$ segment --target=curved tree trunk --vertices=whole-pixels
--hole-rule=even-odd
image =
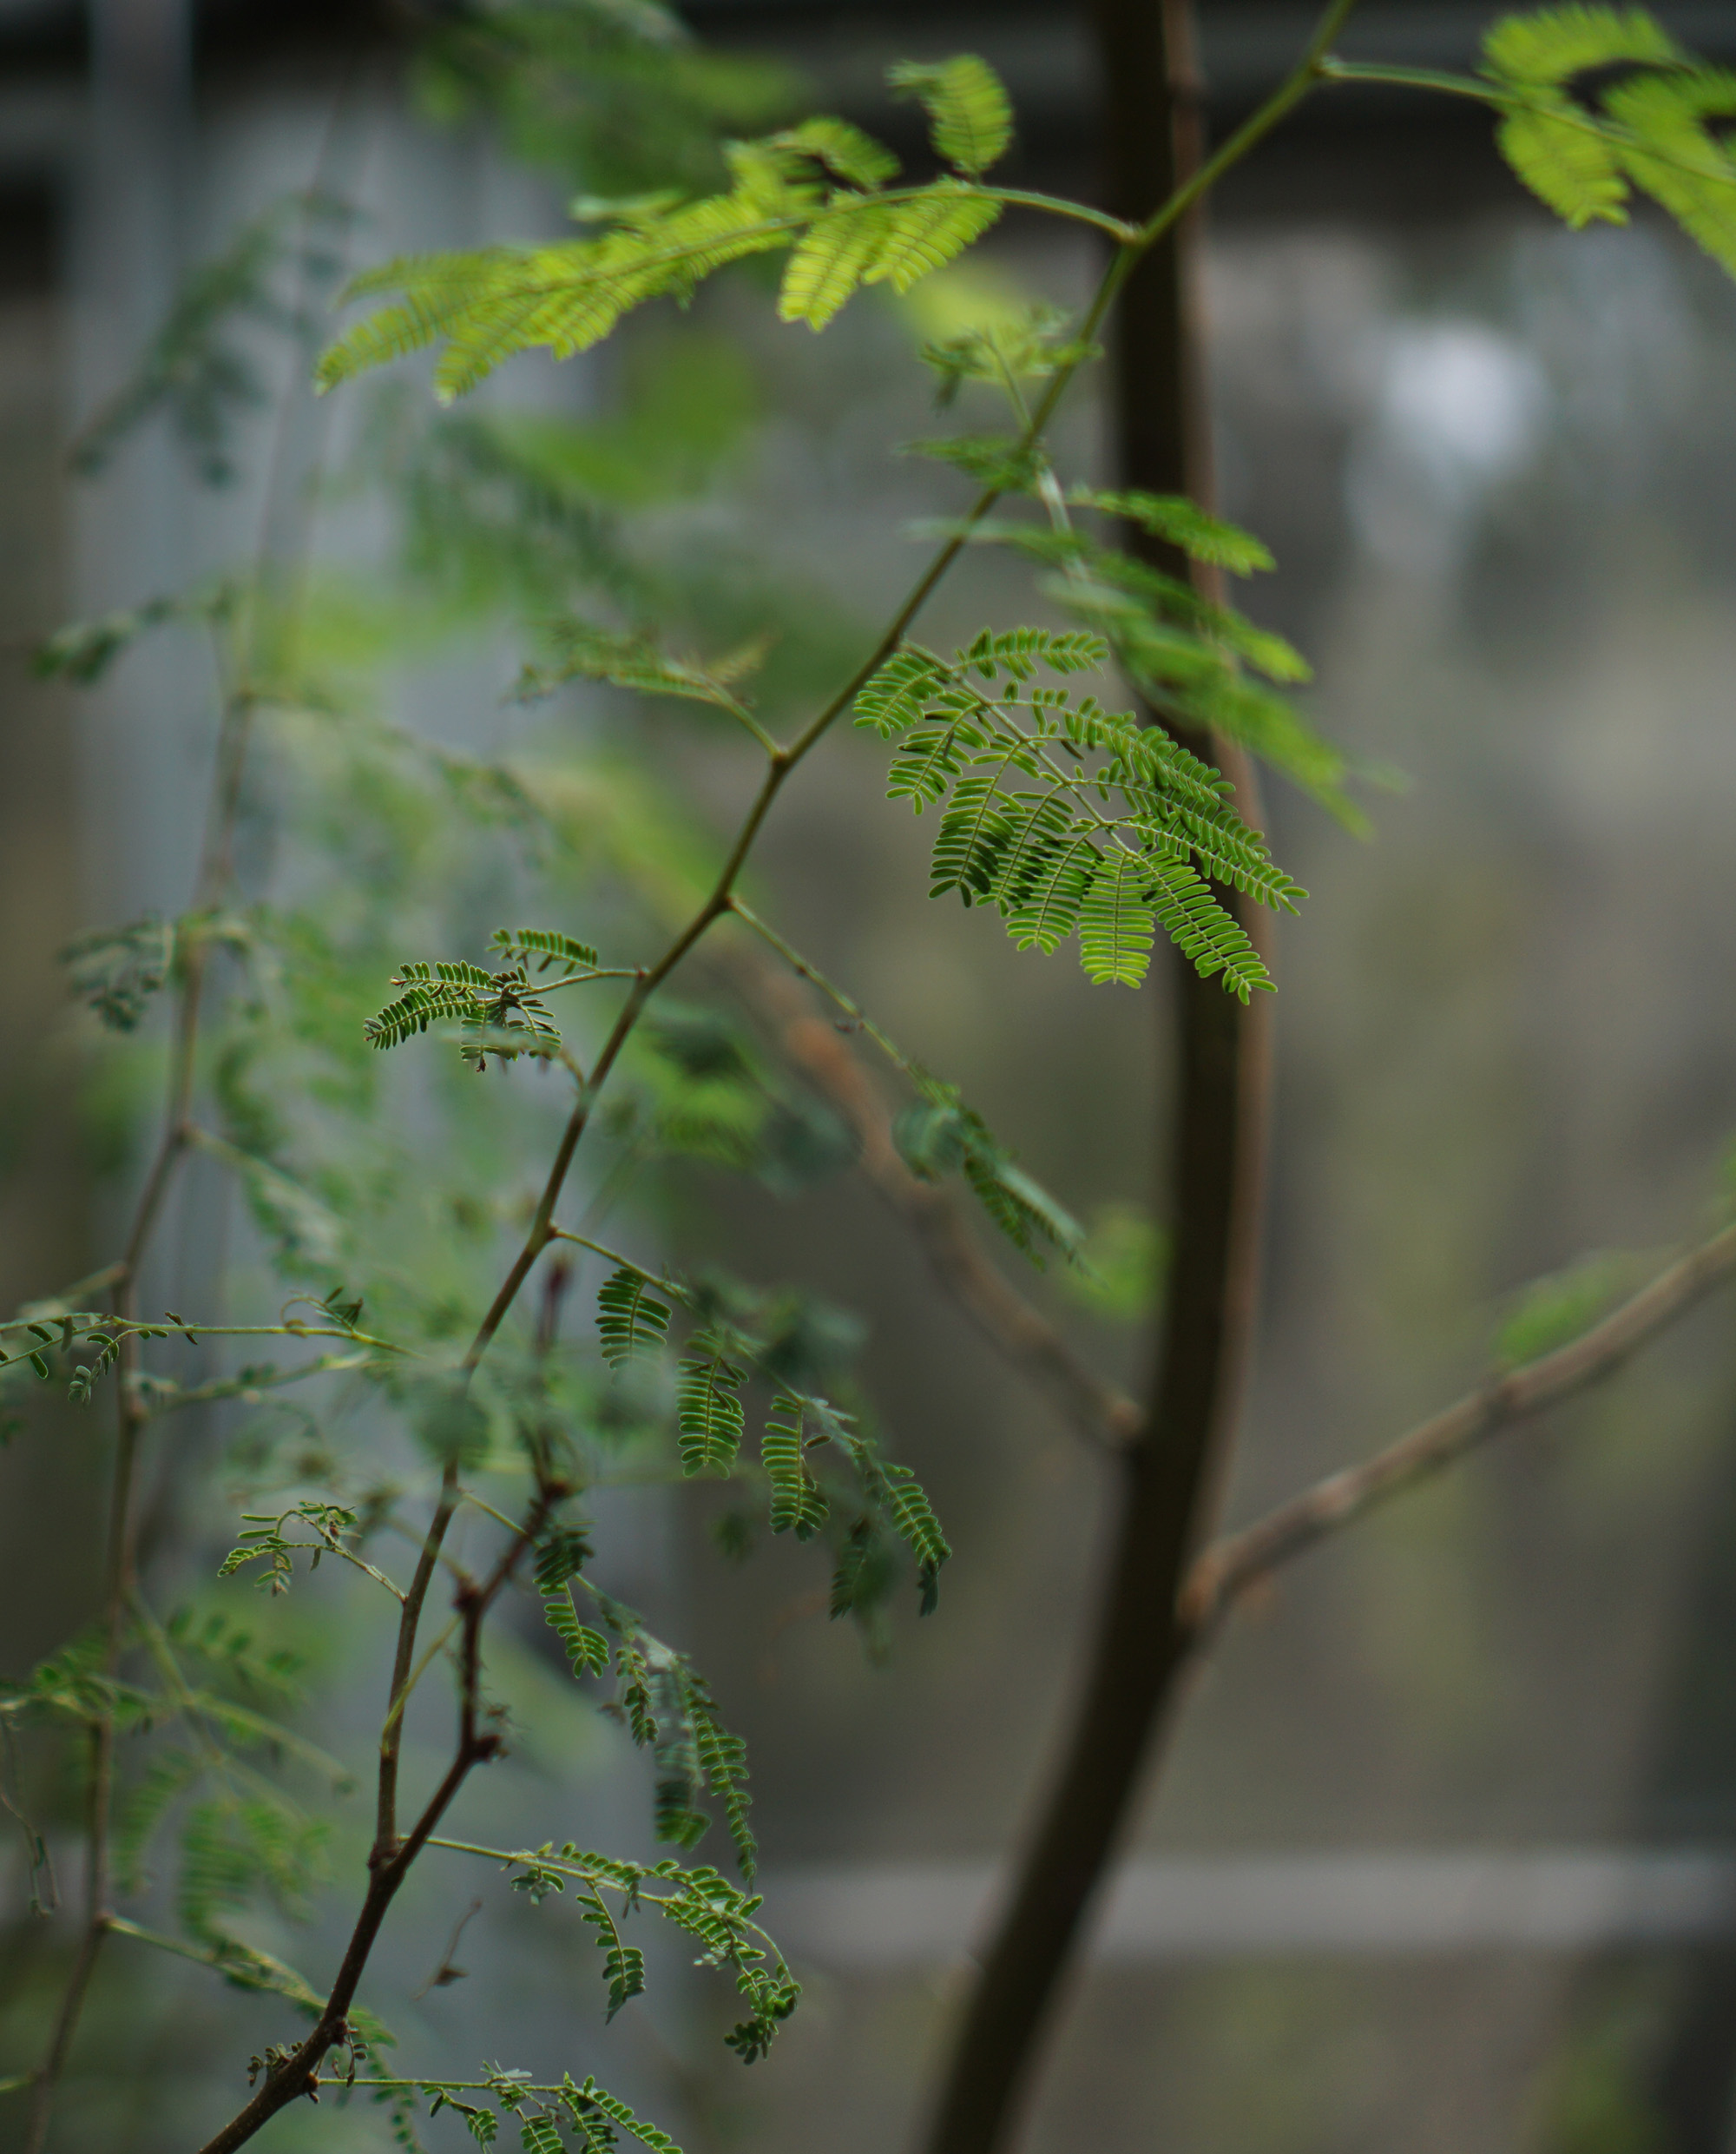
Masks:
[[[1258,999],[1251,1011],[1175,955],[1173,964],[1177,1069],[1170,1143],[1171,1280],[1148,1413],[1141,1433],[1121,1459],[1108,1587],[1091,1643],[1076,1718],[956,2039],[928,2141],[927,2154],[993,2154],[1007,2142],[1046,2026],[1093,1899],[1110,1865],[1191,1642],[1175,1609],[1180,1584],[1200,1538],[1240,1392],[1255,1293],[1266,1098],[1266,1029]],[[1209,437],[1191,292],[1197,230],[1191,220],[1132,277],[1117,314],[1115,419],[1123,483],[1210,503]],[[1149,214],[1198,164],[1200,126],[1194,67],[1192,0],[1101,0],[1097,10],[1111,207],[1132,220]],[[1222,742],[1198,742],[1235,781],[1243,813],[1258,822],[1248,770]],[[1128,543],[1173,575],[1189,571],[1168,550],[1130,534]]]

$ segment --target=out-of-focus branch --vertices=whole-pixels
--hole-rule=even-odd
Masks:
[[[772,1023],[786,1057],[846,1120],[859,1142],[863,1172],[913,1232],[937,1279],[998,1354],[1041,1387],[1071,1427],[1095,1442],[1118,1449],[1136,1437],[1141,1419],[1137,1405],[1097,1375],[1072,1348],[1054,1324],[1012,1287],[978,1248],[948,1190],[922,1181],[907,1168],[892,1139],[891,1115],[882,1093],[836,1025],[816,1017],[796,980],[743,953],[733,959],[736,981]]]
[[[1400,1437],[1363,1464],[1334,1472],[1281,1505],[1255,1525],[1220,1539],[1199,1558],[1184,1588],[1181,1613],[1198,1641],[1207,1636],[1240,1596],[1284,1564],[1385,1500],[1457,1460],[1481,1441],[1584,1390],[1610,1375],[1736,1270],[1736,1226],[1728,1227],[1690,1251],[1597,1324],[1565,1346],[1496,1378]]]

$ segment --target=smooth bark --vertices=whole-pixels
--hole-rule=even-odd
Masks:
[[[1178,1609],[1180,1589],[1201,1541],[1240,1392],[1256,1288],[1266,1094],[1265,1017],[1173,959],[1175,1080],[1170,1111],[1167,1196],[1174,1259],[1150,1402],[1140,1435],[1117,1462],[1108,1583],[1059,1769],[1024,1849],[949,2062],[927,2144],[928,2154],[991,2154],[1009,2142],[1092,1904],[1111,1866],[1192,1640]],[[1198,234],[1197,211],[1173,230],[1129,278],[1116,321],[1115,412],[1122,483],[1210,503],[1209,432],[1192,290]],[[1098,14],[1111,209],[1133,222],[1145,219],[1199,168],[1201,131],[1189,0],[1101,0]],[[1198,742],[1237,782],[1239,805],[1256,822],[1249,771],[1221,742]],[[1128,538],[1170,574],[1187,570],[1166,548]]]

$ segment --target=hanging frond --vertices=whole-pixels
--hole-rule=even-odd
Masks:
[[[886,1459],[874,1439],[824,1400],[805,1398],[800,1403],[817,1425],[816,1439],[830,1442],[852,1462],[873,1515],[855,1524],[842,1543],[831,1597],[832,1617],[856,1611],[874,1564],[880,1527],[888,1526],[908,1546],[917,1563],[920,1614],[928,1615],[937,1604],[937,1574],[952,1552],[925,1492],[911,1467]]]
[[[980,485],[1004,493],[1034,492],[1038,470],[1036,456],[1031,446],[1017,437],[999,435],[965,435],[919,439],[904,444],[904,452],[950,464]]]
[[[639,1948],[627,1944],[614,1914],[595,1884],[580,1893],[576,1905],[581,1920],[594,1931],[598,1947],[604,1955],[604,1976],[608,1989],[607,2025],[631,1999],[645,1993],[645,1957]],[[557,2136],[549,2144],[560,2146]]]
[[[770,1525],[774,1535],[792,1530],[799,1540],[809,1540],[825,1523],[829,1505],[806,1464],[804,1437],[804,1400],[794,1393],[779,1393],[767,1413],[760,1446],[761,1462],[771,1485]]]
[[[510,354],[536,347],[568,358],[605,339],[624,314],[661,296],[685,302],[698,285],[727,266],[756,254],[793,248],[779,308],[785,317],[821,327],[861,285],[888,280],[900,292],[954,258],[995,223],[1002,205],[973,182],[1010,136],[1004,93],[982,62],[963,59],[899,77],[929,106],[936,137],[956,172],[930,183],[882,195],[878,190],[898,169],[891,153],[845,122],[822,118],[724,151],[733,182],[727,193],[687,201],[660,195],[582,206],[584,216],[603,225],[597,235],[558,242],[398,258],[352,280],[347,297],[398,293],[398,302],[355,326],[322,356],[317,376],[322,389],[437,342],[444,346],[435,368],[436,394],[445,402],[473,387]]]
[[[704,1334],[694,1340],[679,1365],[676,1388],[676,1413],[679,1446],[684,1472],[690,1477],[704,1472],[727,1474],[739,1452],[744,1425],[744,1411],[739,1393],[745,1373],[726,1356],[723,1342]]]
[[[1489,29],[1483,42],[1483,56],[1489,72],[1516,84],[1560,86],[1579,74],[1623,63],[1669,66],[1680,63],[1684,56],[1663,28],[1643,9],[1574,4],[1548,7],[1526,15],[1506,17]]]
[[[1571,226],[1625,221],[1632,185],[1643,188],[1724,268],[1736,275],[1736,160],[1708,122],[1736,117],[1736,74],[1705,66],[1683,50],[1644,10],[1572,5],[1546,9],[1498,23],[1483,40],[1483,72],[1502,91],[1498,146],[1522,181]],[[1600,94],[1575,95],[1576,79],[1607,69],[1623,70]]]
[[[1240,576],[1276,566],[1270,550],[1259,537],[1204,511],[1184,495],[1157,495],[1138,490],[1110,491],[1082,486],[1070,490],[1068,501],[1125,519],[1171,544],[1190,558],[1222,568]]]
[[[1153,938],[1154,908],[1148,898],[1149,868],[1143,858],[1116,845],[1097,858],[1089,885],[1081,902],[1078,927],[1082,966],[1095,984],[1141,985],[1148,968]]]
[[[682,2151],[667,2134],[638,2117],[627,2104],[601,2087],[589,2075],[567,2100],[576,2119],[594,2111],[638,2140],[654,2154],[682,2154]]]
[[[760,639],[706,663],[667,653],[649,634],[618,632],[572,618],[555,622],[544,630],[558,654],[550,664],[524,668],[515,691],[520,700],[534,700],[573,680],[594,680],[648,694],[709,703],[735,714],[745,708],[733,685],[763,662],[766,647]]]
[[[1623,161],[1631,176],[1697,243],[1731,274],[1736,277],[1736,159],[1707,122],[1736,119],[1736,71],[1706,69],[1643,75],[1609,88],[1603,101],[1610,118],[1636,139]]]
[[[1084,1229],[1029,1175],[994,1136],[980,1115],[963,1102],[955,1088],[924,1077],[921,1098],[902,1111],[894,1122],[893,1137],[904,1163],[919,1179],[935,1182],[953,1172],[963,1174],[996,1225],[1018,1249],[1042,1269],[1041,1242],[1069,1256],[1083,1239]]]
[[[602,1354],[611,1368],[618,1372],[636,1359],[654,1357],[666,1338],[670,1307],[653,1294],[648,1280],[641,1274],[623,1266],[614,1272],[598,1292],[596,1321]]]
[[[890,69],[888,78],[895,91],[917,99],[929,118],[932,143],[937,154],[957,170],[976,179],[1003,155],[1012,138],[1013,118],[1006,91],[994,70],[978,56],[967,53],[938,63],[902,63]]]
[[[931,895],[955,891],[964,903],[994,905],[1017,947],[1050,952],[1077,933],[1085,972],[1095,980],[1136,986],[1147,972],[1154,920],[1210,976],[1219,974],[1238,996],[1271,983],[1246,936],[1188,863],[1272,908],[1294,912],[1305,893],[1272,861],[1263,838],[1237,815],[1222,775],[1165,733],[1063,688],[1038,684],[1039,671],[1068,675],[1101,663],[1108,648],[1098,635],[1031,629],[982,636],[949,660],[912,646],[898,651],[865,685],[855,702],[855,721],[894,743],[887,793],[917,811],[945,801],[931,856]],[[1002,1190],[983,1201],[1022,1217],[1020,1203]],[[996,1184],[980,1149],[972,1173]]]
[[[1101,357],[1101,346],[1073,335],[1074,315],[1067,309],[1042,303],[1030,308],[1022,319],[972,326],[925,345],[918,356],[941,377],[936,401],[939,409],[950,407],[967,381],[986,382],[1003,391],[1009,383],[1046,379]]]

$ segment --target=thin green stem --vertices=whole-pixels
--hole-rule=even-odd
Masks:
[[[1343,82],[1358,82],[1424,89],[1497,106],[1513,100],[1491,82],[1433,69],[1376,63],[1351,63],[1331,56],[1321,62],[1320,73],[1325,80]]]
[[[1319,75],[1325,81],[1419,89],[1478,102],[1502,113],[1540,112],[1550,122],[1590,136],[1618,152],[1637,153],[1648,161],[1691,176],[1727,186],[1731,178],[1728,163],[1713,155],[1702,158],[1682,155],[1668,144],[1644,139],[1632,128],[1582,109],[1566,98],[1541,108],[1535,98],[1499,82],[1411,67],[1347,62],[1329,56],[1320,62]]]
[[[1104,233],[1119,244],[1132,241],[1139,236],[1137,228],[1106,212],[1082,203],[1035,191],[985,185],[979,191],[1009,206],[1030,207],[1061,219],[1085,225]]]
[[[865,1011],[858,1003],[767,923],[737,895],[732,898],[730,911],[781,957],[799,976],[806,979],[858,1027],[904,1075],[919,1083],[922,1073],[915,1064]]]

